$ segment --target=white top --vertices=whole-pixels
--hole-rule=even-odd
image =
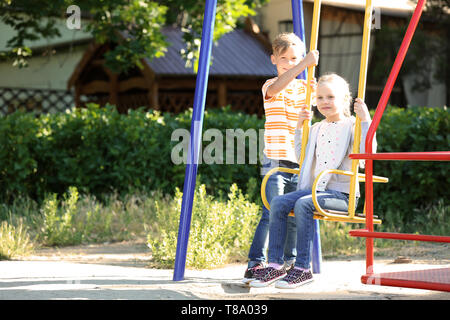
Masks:
[[[331,122],[324,121],[323,125],[320,126],[317,138],[316,148],[315,152],[316,158],[314,173],[314,178],[316,178],[322,171],[339,167],[339,162],[343,159],[338,159],[337,154],[339,154],[338,150],[342,148],[348,149],[343,145],[345,141],[340,141],[341,138],[346,126],[345,121]],[[323,179],[318,184],[317,190],[324,191],[326,186],[327,181]]]

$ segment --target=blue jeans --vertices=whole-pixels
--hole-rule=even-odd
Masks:
[[[268,260],[272,263],[283,264],[283,249],[287,234],[292,232],[287,230],[287,220],[289,212],[294,208],[295,217],[297,228],[296,232],[297,254],[295,266],[306,269],[310,268],[311,254],[314,232],[313,214],[315,210],[311,194],[311,190],[297,190],[297,191],[274,197],[270,204],[271,207],[269,233],[269,241]],[[348,194],[330,190],[317,193],[318,203],[324,209],[344,211],[348,211]]]
[[[266,254],[269,231],[270,213],[264,205],[263,206],[261,218],[255,232],[248,256],[249,260],[248,267],[252,267],[258,263],[267,261]],[[278,171],[269,177],[266,186],[266,197],[269,204],[275,196],[281,195],[295,190],[297,186],[298,175],[284,172],[280,172]],[[296,256],[296,234],[295,217],[287,217],[287,237],[284,243],[284,256],[286,261],[293,261]],[[276,166],[274,163],[268,162],[263,165],[263,170],[267,171]]]

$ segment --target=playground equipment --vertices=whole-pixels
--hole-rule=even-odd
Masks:
[[[320,174],[315,181],[313,189],[313,197],[317,211],[314,218],[325,220],[359,223],[365,223],[366,229],[349,231],[351,236],[366,237],[366,274],[360,278],[363,283],[417,288],[450,291],[450,268],[433,269],[427,271],[387,274],[375,274],[373,267],[373,238],[382,238],[425,241],[450,242],[450,237],[380,232],[374,232],[373,225],[382,222],[378,219],[374,219],[373,210],[373,182],[387,182],[388,178],[373,176],[373,160],[415,160],[450,161],[450,151],[445,151],[417,153],[404,153],[372,154],[372,141],[388,100],[400,68],[407,51],[424,6],[426,0],[419,0],[377,107],[374,117],[365,141],[366,154],[358,154],[360,142],[360,121],[357,117],[355,128],[355,139],[353,151],[350,157],[352,161],[352,171],[329,170]],[[194,110],[191,125],[191,137],[184,186],[173,281],[183,280],[184,276],[187,249],[197,168],[207,84],[208,80],[212,40],[217,0],[206,0],[199,64],[194,101]],[[318,180],[322,175],[332,173],[352,176],[348,212],[333,212],[320,208],[317,203],[315,189]],[[367,65],[368,48],[370,33],[372,9],[372,0],[366,0],[363,41],[358,92],[358,97],[364,99]],[[360,181],[364,181],[366,194],[365,214],[355,214],[355,192],[356,184]],[[314,0],[313,24],[311,39],[311,50],[316,49],[320,11],[320,0]],[[303,30],[298,26],[302,20],[301,0],[293,0],[294,30],[299,33]],[[264,205],[269,208],[265,194],[265,185],[269,175],[277,170],[288,172],[299,173],[299,169],[275,168],[267,174],[262,186],[262,196]],[[366,160],[365,175],[358,172],[358,166],[359,160]],[[309,67],[307,75],[309,85],[314,73],[314,67]],[[303,125],[304,133],[309,133],[310,123],[305,121]],[[308,108],[310,108],[311,90],[309,87],[307,93]],[[303,145],[307,144],[308,134],[303,134]],[[300,159],[300,168],[304,158],[303,152]]]
[[[364,213],[361,214],[355,213],[356,207],[356,184],[365,181],[364,175],[358,172],[359,160],[352,160],[352,171],[332,170],[325,170],[316,178],[312,188],[313,193],[312,197],[317,211],[315,213],[313,218],[317,219],[331,221],[337,221],[357,223],[365,223],[365,218]],[[319,181],[325,174],[338,174],[350,176],[351,178],[349,194],[349,205],[348,212],[344,212],[322,209],[318,203],[316,188]],[[358,98],[364,99],[367,74],[367,67],[371,25],[373,8],[371,0],[367,0],[365,10],[363,40],[362,44],[358,92]],[[321,0],[314,0],[313,16],[310,47],[310,51],[316,50],[320,17],[320,10]],[[270,205],[266,199],[265,190],[267,181],[272,174],[278,171],[300,174],[300,170],[296,169],[278,168],[274,168],[268,172],[263,180],[261,188],[261,196],[264,205],[270,210]],[[303,125],[302,146],[299,167],[301,168],[305,157],[306,147],[309,137],[310,121],[304,121]],[[353,153],[359,153],[361,129],[360,120],[356,115],[355,134],[355,139],[353,147]],[[308,84],[306,101],[308,109],[311,109],[311,91],[310,82],[313,77],[315,68],[313,66],[308,68]],[[374,177],[375,182],[387,182],[389,179],[382,177]],[[374,223],[381,224],[381,220],[375,219]]]
[[[383,153],[373,154],[371,146],[377,128],[385,108],[401,66],[418,23],[425,4],[425,0],[419,0],[417,4],[398,53],[379,102],[365,141],[366,150],[366,154],[351,154],[350,159],[362,159],[366,160],[366,182],[365,186],[366,198],[366,229],[349,231],[351,236],[362,237],[366,237],[366,274],[361,277],[362,283],[423,289],[446,291],[450,291],[450,268],[443,268],[423,270],[389,273],[381,273],[377,274],[374,272],[373,239],[378,238],[419,241],[450,242],[450,236],[441,236],[410,234],[393,233],[383,232],[374,232],[373,223],[374,223],[373,214],[373,160],[439,161],[450,161],[450,151],[424,152]]]
[[[202,128],[209,72],[210,61],[217,0],[205,0],[205,12],[202,30],[202,36],[199,60],[199,64],[196,82],[196,87],[194,97],[193,114],[191,124],[191,132],[188,156],[188,160],[185,172],[185,178],[183,190],[182,206],[181,210],[176,255],[173,280],[178,281],[183,280],[184,276],[187,249],[192,211],[192,207],[195,189],[199,153],[200,149]]]
[[[314,235],[312,264],[314,273],[320,273],[321,261],[320,232],[318,220],[335,221],[358,223],[365,223],[365,213],[356,213],[356,184],[365,181],[363,174],[359,173],[359,160],[352,160],[352,171],[334,170],[326,170],[320,173],[314,182],[312,189],[312,196],[316,211],[314,215],[315,221],[315,230]],[[347,212],[328,210],[321,208],[317,200],[317,185],[323,176],[329,174],[337,174],[351,176],[349,195],[349,207]],[[373,6],[371,0],[367,0],[365,10],[363,39],[362,44],[358,90],[358,98],[364,100],[367,75],[368,57]],[[310,46],[310,51],[317,49],[317,44],[320,16],[321,0],[315,0],[314,2]],[[270,205],[267,200],[265,192],[268,179],[274,173],[279,171],[300,174],[300,169],[291,169],[278,167],[270,170],[264,178],[261,187],[261,197],[264,205],[270,210]],[[308,142],[310,126],[310,121],[304,121],[303,126],[302,145],[301,154],[299,162],[299,168],[301,168],[305,157],[306,146]],[[355,134],[355,139],[353,147],[353,153],[359,153],[361,129],[360,120],[356,115]],[[308,77],[307,84],[308,82],[306,102],[308,109],[311,109],[311,90],[310,83],[314,75],[315,67],[311,66],[307,70]],[[375,176],[373,181],[380,182],[389,182],[387,178]],[[298,1],[292,0],[294,18],[299,15],[295,5]],[[375,219],[374,223],[381,224],[381,219]],[[289,215],[293,215],[292,211]]]

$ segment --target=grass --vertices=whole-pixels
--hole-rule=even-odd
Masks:
[[[8,260],[20,256],[29,255],[33,250],[33,245],[27,232],[25,227],[21,223],[16,227],[7,223],[8,222],[4,221],[0,225],[0,260]]]
[[[45,246],[62,246],[130,240],[146,238],[152,253],[152,267],[173,267],[177,242],[177,237],[182,198],[182,193],[178,190],[174,196],[167,196],[159,192],[145,193],[137,193],[123,197],[113,194],[101,201],[89,195],[79,195],[77,188],[71,188],[61,199],[51,194],[40,205],[28,198],[18,197],[11,205],[0,204],[0,259],[9,259],[30,253],[35,248]],[[243,262],[247,260],[247,255],[254,231],[259,220],[261,207],[253,202],[234,185],[230,189],[227,199],[216,199],[206,193],[205,185],[199,185],[196,190],[192,216],[186,265],[195,268],[210,268],[233,262]],[[322,253],[324,257],[350,256],[363,254],[365,249],[365,239],[348,236],[351,229],[361,227],[350,224],[320,221]],[[446,235],[449,231],[448,220],[449,207],[440,202],[436,205],[429,207],[424,217],[417,221],[417,228],[422,233]],[[376,248],[398,248],[398,241],[376,240]],[[397,226],[397,232],[402,232],[401,226]],[[408,224],[408,228],[415,227]],[[424,223],[427,218],[429,223]]]

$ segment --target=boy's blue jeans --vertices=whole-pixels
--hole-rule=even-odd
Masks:
[[[294,209],[296,224],[297,228],[296,233],[296,244],[297,253],[295,266],[306,269],[310,268],[314,231],[313,214],[315,210],[311,194],[311,190],[297,190],[297,191],[274,197],[270,203],[271,210],[270,215],[269,238],[268,261],[271,263],[283,264],[285,259],[283,250],[287,235],[293,233],[288,228],[288,215],[291,210]],[[317,193],[319,205],[324,209],[344,211],[348,211],[348,194],[330,190]]]
[[[252,267],[258,263],[267,261],[266,254],[269,231],[270,213],[264,205],[263,206],[261,218],[255,232],[248,256],[249,260],[248,267]],[[298,178],[298,175],[279,171],[269,177],[266,186],[266,197],[269,204],[275,196],[281,195],[296,190]],[[289,217],[286,219],[287,223],[287,237],[284,243],[284,256],[286,261],[291,261],[295,260],[296,254],[296,234],[295,217]],[[263,165],[263,169],[267,171],[277,166],[270,162]]]

